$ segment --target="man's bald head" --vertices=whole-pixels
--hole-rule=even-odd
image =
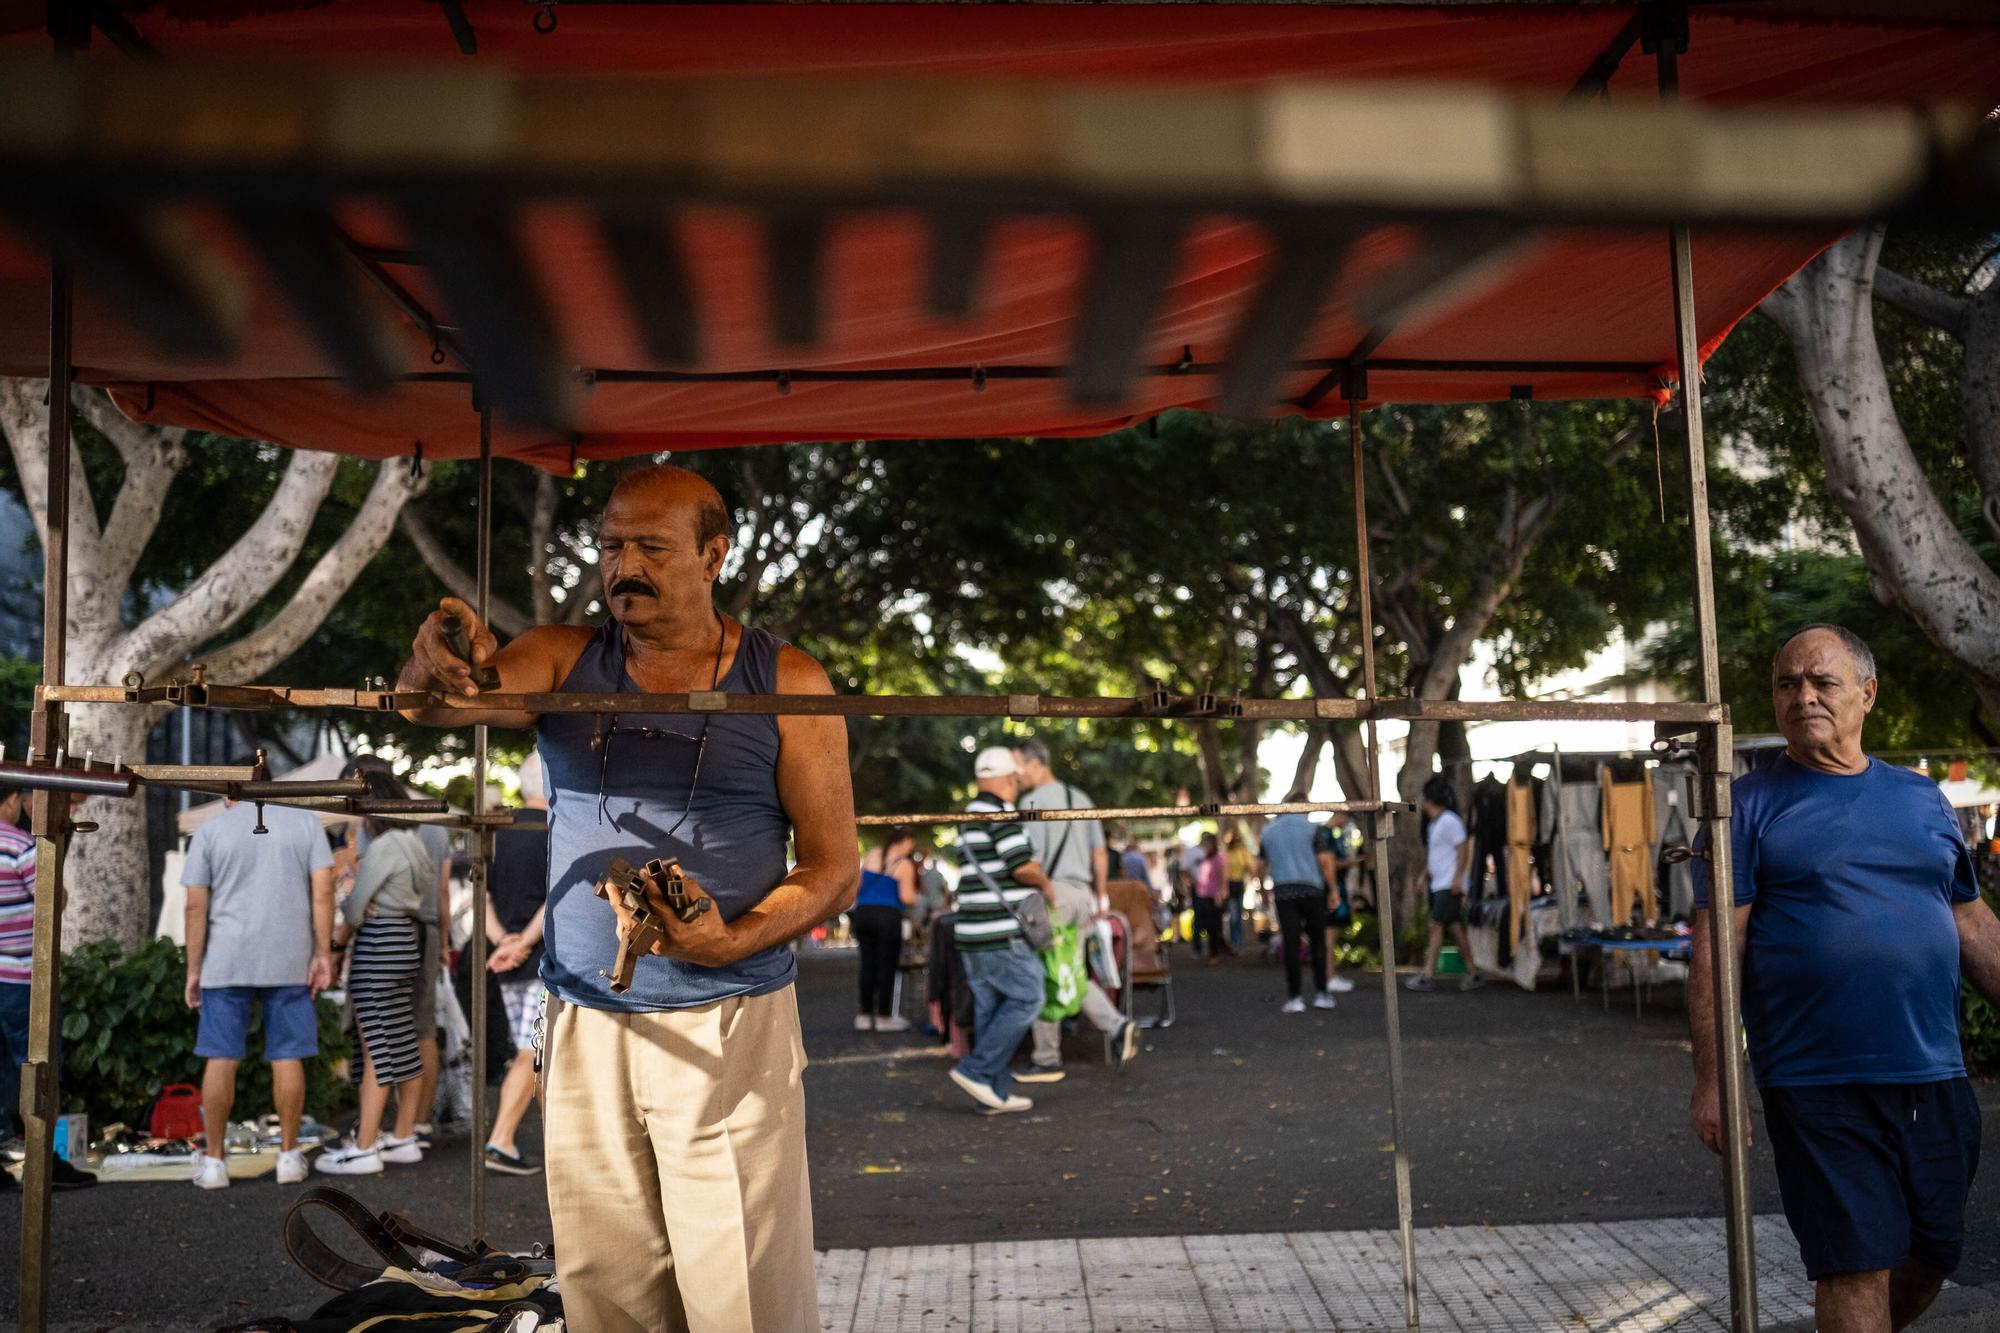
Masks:
[[[620,478],[610,498],[613,504],[619,501],[645,508],[687,508],[691,514],[697,548],[705,548],[715,537],[727,538],[730,533],[729,513],[720,494],[710,482],[688,469],[670,465],[655,465],[630,472]]]

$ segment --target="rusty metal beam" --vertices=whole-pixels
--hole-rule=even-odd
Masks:
[[[1099,807],[1064,809],[1018,810],[1007,813],[1006,822],[1074,822],[1092,820],[1174,819],[1181,820],[1337,812],[1372,815],[1387,811],[1411,811],[1415,808],[1395,802],[1388,805],[1376,801],[1306,802],[1246,803],[1128,807]],[[927,812],[856,816],[856,824],[865,827],[890,827],[899,825],[936,826],[995,822],[992,812]]]

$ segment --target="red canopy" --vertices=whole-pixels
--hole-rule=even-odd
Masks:
[[[1565,92],[1581,79],[1632,18],[1632,6],[982,5],[558,5],[556,31],[542,36],[521,0],[466,3],[481,60],[528,68],[714,75],[931,76],[1200,85],[1286,79],[1424,79]],[[707,205],[676,216],[691,271],[703,342],[697,371],[866,370],[1064,365],[1069,356],[1090,241],[1078,223],[1044,218],[1004,223],[985,262],[978,308],[964,321],[932,317],[923,300],[928,228],[912,214],[858,214],[834,227],[824,261],[823,340],[808,352],[773,345],[760,218]],[[1672,378],[1673,332],[1665,235],[1658,229],[1551,228],[1394,330],[1369,356],[1372,401],[1484,401],[1527,385],[1538,398],[1649,396]],[[557,466],[569,457],[821,438],[1094,435],[1175,406],[1209,406],[1217,380],[1199,373],[1142,376],[1116,410],[1077,408],[1060,379],[827,382],[630,383],[604,375],[584,397],[578,441],[496,425],[496,451]],[[348,392],[274,286],[250,283],[249,339],[224,363],[203,363],[159,349],[104,311],[83,276],[74,336],[79,379],[110,386],[131,416],[365,456],[464,456],[476,450],[477,426],[464,383],[406,382],[374,398]],[[2000,103],[2000,22],[1953,0],[1778,2],[1697,7],[1680,70],[1684,97],[1724,104],[1847,104],[1945,98]],[[121,8],[137,36],[166,56],[463,62],[440,5],[374,0],[326,5],[181,1]],[[1148,364],[1218,361],[1274,251],[1255,225],[1215,217],[1187,237],[1145,351]],[[570,350],[585,369],[649,368],[595,227],[564,207],[538,206],[522,215],[522,233]],[[1706,353],[1774,286],[1834,238],[1824,233],[1705,229],[1694,238],[1698,331]],[[34,249],[0,235],[0,372],[45,374],[46,264]],[[1346,358],[1367,334],[1345,307],[1361,283],[1423,242],[1413,229],[1386,227],[1353,248],[1300,357]],[[358,200],[343,220],[356,240],[392,252],[405,245],[392,220]],[[1635,51],[1608,90],[1619,101],[1657,97],[1652,62]],[[443,324],[453,319],[420,264],[391,262],[392,275]],[[7,45],[40,42],[43,6],[0,2]],[[405,371],[432,371],[431,343],[384,304],[383,321],[399,329]],[[1303,371],[1280,387],[1296,403],[1320,376]],[[125,60],[100,39],[85,59]],[[1344,405],[1331,393],[1307,411],[1336,414]],[[1439,369],[1437,363],[1507,363],[1499,368]]]

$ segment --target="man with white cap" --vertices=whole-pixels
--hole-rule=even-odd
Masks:
[[[1009,1062],[1045,1003],[1045,979],[1039,956],[1025,939],[1017,912],[1039,892],[1052,904],[1052,883],[1033,857],[1028,838],[1019,823],[1007,818],[1022,787],[1013,751],[1003,745],[984,749],[974,759],[978,792],[965,810],[994,817],[958,826],[957,855],[961,869],[953,939],[975,1002],[974,1047],[950,1072],[951,1079],[990,1115],[1031,1110],[1032,1100],[1010,1092]]]

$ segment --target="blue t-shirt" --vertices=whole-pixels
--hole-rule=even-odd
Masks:
[[[1318,829],[1304,814],[1280,815],[1265,827],[1260,846],[1260,856],[1267,863],[1273,886],[1291,884],[1319,886],[1323,883],[1316,855]]]
[[[1952,905],[1978,897],[1967,850],[1941,791],[1928,777],[1872,759],[1862,774],[1840,775],[1813,770],[1785,756],[1735,783],[1732,834],[1735,902],[1751,906],[1742,982],[1743,1009],[1753,1071],[1760,1086],[1925,1083],[1965,1074],[1958,1031],[1959,941]],[[1709,904],[1707,863],[1695,860],[1696,906]]]

